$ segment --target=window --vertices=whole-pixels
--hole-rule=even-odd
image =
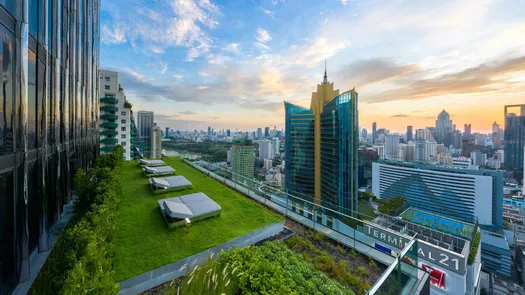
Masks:
[[[126,146],[126,142],[121,142],[122,147],[123,146]]]
[[[27,139],[27,143],[28,149],[36,149],[36,137],[37,139],[36,127],[37,119],[36,114],[37,110],[36,97],[36,53],[29,49],[28,83],[28,119],[27,126],[28,130]]]
[[[121,115],[124,116],[126,115],[126,111],[121,111]]]
[[[105,81],[109,82],[110,81],[110,77],[104,77],[105,79]]]
[[[15,77],[16,61],[17,55],[12,51],[16,48],[13,35],[0,24],[0,35],[3,41],[0,44],[0,59],[3,63],[3,65],[0,69],[4,82],[0,92],[0,154],[13,153],[13,132],[14,134],[13,123],[15,120],[16,108],[12,105],[16,103],[15,96]],[[23,129],[19,128],[17,134]]]
[[[126,124],[126,120],[122,119],[124,120],[121,120],[121,124]]]
[[[110,90],[110,86],[109,85],[105,85],[105,90]]]
[[[126,134],[121,134],[121,138],[124,139],[126,139]]]
[[[121,127],[121,131],[126,131],[126,127]]]

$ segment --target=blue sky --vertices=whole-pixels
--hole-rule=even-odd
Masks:
[[[153,110],[160,126],[184,130],[203,129],[207,127],[249,129],[275,125],[279,128],[284,125],[283,100],[308,107],[311,93],[322,79],[326,58],[329,78],[341,92],[355,87],[360,96],[360,124],[367,128],[376,120],[380,127],[403,131],[406,125],[418,127],[432,126],[437,114],[443,109],[448,110],[457,126],[472,122],[474,130],[487,131],[495,120],[503,124],[503,105],[525,102],[525,4],[521,0],[426,1],[326,0],[322,1],[288,0],[248,1],[174,0],[102,0],[101,23],[101,68],[119,71],[122,85],[135,110]]]

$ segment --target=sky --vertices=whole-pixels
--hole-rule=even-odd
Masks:
[[[312,93],[322,81],[326,58],[328,78],[341,93],[355,87],[359,95],[359,125],[370,130],[373,122],[392,131],[405,131],[408,124],[418,128],[434,126],[438,114],[445,108],[460,131],[466,123],[472,124],[473,131],[489,132],[494,121],[504,127],[503,105],[525,103],[525,3],[521,0],[407,1],[353,0],[229,0],[223,1],[201,0],[102,0],[101,15],[101,68],[118,71],[120,82],[134,111],[145,110],[155,111],[155,120],[159,126],[182,130],[203,130],[210,126],[216,129],[248,130],[268,126],[284,127],[284,101],[308,107]]]

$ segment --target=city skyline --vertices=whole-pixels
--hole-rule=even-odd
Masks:
[[[210,124],[220,128],[253,128],[266,125],[282,127],[284,122],[283,100],[307,107],[313,86],[322,80],[324,60],[328,58],[328,74],[338,87],[360,89],[360,124],[369,128],[374,121],[388,129],[403,132],[408,124],[416,127],[431,126],[440,110],[446,109],[459,127],[469,122],[477,132],[489,131],[494,120],[503,126],[503,104],[518,104],[524,93],[525,41],[519,37],[525,33],[525,21],[519,19],[525,9],[516,2],[480,1],[434,3],[366,1],[324,1],[305,6],[299,1],[270,1],[239,3],[224,1],[156,1],[147,5],[125,0],[126,12],[119,9],[124,0],[102,2],[101,27],[101,63],[103,67],[121,72],[123,86],[136,110],[151,110],[156,112],[159,125],[182,130],[203,129]]]

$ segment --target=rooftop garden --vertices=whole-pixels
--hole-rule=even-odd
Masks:
[[[117,215],[119,227],[116,233],[115,268],[117,281],[121,281],[167,264],[172,263],[270,224],[284,220],[280,216],[235,192],[226,186],[185,164],[181,159],[174,157],[162,158],[165,163],[176,170],[177,175],[182,175],[194,184],[192,189],[160,195],[154,195],[149,188],[147,178],[143,176],[141,171],[136,162],[128,162],[123,165],[123,177],[124,189]],[[157,204],[158,199],[189,194],[202,191],[222,207],[221,216],[192,224],[188,232],[183,227],[170,232],[164,221]]]

